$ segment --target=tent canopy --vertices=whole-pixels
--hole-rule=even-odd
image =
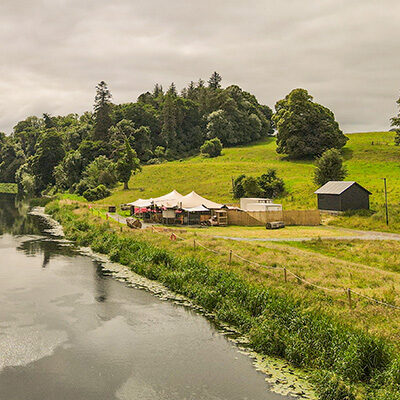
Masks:
[[[205,198],[193,191],[185,196],[183,196],[175,190],[165,195],[156,198],[144,199],[139,199],[133,202],[127,204],[136,207],[149,207],[153,205],[164,206],[169,208],[173,208],[178,207],[186,210],[201,207],[206,209],[200,209],[196,211],[205,211],[208,209],[220,209],[223,205],[212,201]]]
[[[185,208],[182,210],[189,212],[189,213],[192,212],[205,212],[210,210],[202,205],[199,206],[191,208]]]
[[[167,205],[167,203],[173,202],[177,202],[179,199],[183,197],[180,193],[175,190],[174,190],[169,193],[165,195],[155,198],[143,199],[139,199],[133,202],[127,204],[131,206],[138,207],[150,207],[151,205],[155,205],[160,206]]]
[[[219,204],[209,200],[197,194],[196,192],[192,191],[192,192],[181,198],[178,202],[178,206],[185,209],[190,208],[198,207],[199,206],[203,206],[210,209],[218,209],[222,207],[222,204]]]

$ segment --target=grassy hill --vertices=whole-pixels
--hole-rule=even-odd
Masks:
[[[259,143],[241,147],[223,149],[223,155],[217,158],[209,159],[198,156],[180,161],[168,162],[158,165],[144,166],[143,171],[131,179],[130,190],[122,190],[122,186],[117,188],[110,197],[100,202],[119,205],[136,199],[162,195],[174,189],[184,194],[194,190],[200,194],[215,201],[226,203],[235,203],[231,191],[231,179],[243,173],[256,176],[261,174],[269,168],[277,169],[278,175],[284,179],[287,187],[288,195],[279,200],[287,209],[316,208],[316,197],[313,193],[316,187],[312,181],[314,167],[312,160],[304,161],[289,161],[275,152],[276,144],[274,138],[268,138]],[[348,180],[356,180],[372,192],[371,200],[375,208],[381,208],[383,204],[383,176],[388,178],[389,203],[398,204],[400,197],[400,148],[394,145],[394,132],[374,132],[349,134],[349,140],[344,150],[345,164],[349,171]]]

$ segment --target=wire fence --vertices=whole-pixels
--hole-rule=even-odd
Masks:
[[[288,274],[298,280],[297,281],[323,291],[332,293],[343,294],[347,297],[347,301],[351,310],[353,307],[353,301],[352,294],[365,299],[375,304],[390,308],[396,310],[400,310],[400,307],[394,305],[374,298],[370,296],[361,293],[350,288],[332,288],[319,285],[315,283],[311,282],[288,269],[287,267],[266,265],[246,258],[230,250],[226,252],[218,251],[204,245],[196,239],[193,239],[193,247],[194,251],[198,247],[205,249],[205,250],[217,255],[229,257],[229,264],[231,264],[234,257],[246,263],[270,270],[278,270],[283,271],[284,280],[288,283]],[[175,232],[170,235],[170,238],[178,239],[184,241],[188,240],[178,235]],[[163,230],[152,227],[153,231],[159,233],[168,233]]]

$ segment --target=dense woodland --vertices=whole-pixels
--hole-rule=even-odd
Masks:
[[[93,112],[86,112],[82,115],[51,116],[44,113],[42,117],[31,116],[16,124],[11,135],[0,134],[0,182],[16,182],[25,193],[36,194],[57,190],[70,190],[94,199],[106,195],[108,190],[119,181],[127,186],[130,176],[140,170],[142,164],[153,164],[197,154],[206,140],[218,138],[224,147],[250,143],[273,133],[272,110],[267,106],[259,104],[256,97],[235,85],[221,88],[221,76],[214,72],[207,83],[201,79],[196,83],[192,82],[179,93],[173,82],[165,92],[160,84],[155,84],[153,91],[141,94],[135,103],[113,104],[111,93],[104,81],[97,85]]]

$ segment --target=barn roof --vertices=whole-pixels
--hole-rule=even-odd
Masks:
[[[339,195],[341,194],[355,184],[364,190],[369,194],[372,194],[369,191],[354,181],[329,181],[324,185],[314,192],[316,194],[332,194]]]

